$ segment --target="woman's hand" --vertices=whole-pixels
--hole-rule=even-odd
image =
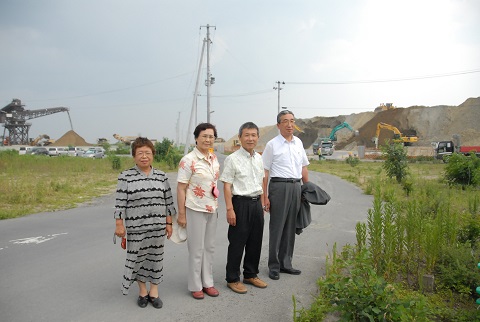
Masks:
[[[173,230],[172,225],[166,225],[167,239],[171,239],[170,238],[172,235]]]
[[[115,235],[119,237],[125,237],[126,233],[125,228],[123,224],[123,220],[122,219],[118,219],[117,218],[116,223]]]
[[[185,228],[187,223],[186,219],[186,215],[184,212],[183,214],[179,213],[177,217],[177,222],[179,226]]]

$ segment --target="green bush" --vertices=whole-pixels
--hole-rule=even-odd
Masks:
[[[122,144],[120,145],[121,144],[117,145],[115,152],[115,154],[126,155],[130,155],[130,146]]]
[[[161,142],[157,142],[155,145],[156,153],[155,157],[155,161],[160,162],[164,162],[168,165],[170,169],[176,168],[182,157],[182,155],[178,149],[174,146],[174,142],[164,137]]]
[[[115,155],[110,155],[109,158],[112,164],[112,169],[117,170],[118,170],[122,169],[122,165],[121,158]]]
[[[402,182],[403,179],[407,176],[408,172],[408,166],[407,153],[404,148],[403,144],[399,143],[392,144],[388,144],[388,141],[387,144],[381,147],[382,151],[382,156],[386,158],[383,167],[388,177],[391,178],[395,177],[398,183]]]
[[[368,250],[364,248],[357,252],[353,248],[346,246],[343,250],[341,256],[333,255],[329,268],[325,277],[320,278],[317,282],[320,292],[319,298],[315,304],[316,309],[323,308],[322,313],[326,311],[324,306],[328,303],[333,304],[330,310],[340,312],[342,321],[426,321],[428,312],[425,297],[414,292],[401,294],[396,284],[386,282],[382,277],[377,275],[376,271],[372,264],[371,255]],[[302,311],[297,321],[307,321],[308,312]],[[322,321],[316,319],[313,321]]]
[[[480,158],[474,157],[476,156],[472,153],[469,157],[462,154],[454,153],[448,158],[448,162],[445,167],[445,178],[448,183],[452,185],[455,184],[459,184],[464,186],[469,185],[475,186],[480,184]]]
[[[346,160],[345,160],[347,164],[348,164],[353,167],[354,167],[358,165],[360,161],[359,158],[355,157],[354,157],[351,155],[350,154]]]
[[[440,254],[436,268],[436,276],[439,287],[449,289],[469,296],[473,295],[480,280],[480,271],[477,267],[477,263],[479,262],[480,253],[478,249],[472,248],[471,244],[468,242],[466,243],[461,243],[444,248]]]

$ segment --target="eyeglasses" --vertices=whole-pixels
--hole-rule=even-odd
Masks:
[[[211,140],[215,139],[215,136],[211,135],[204,135],[200,136],[200,137],[205,140],[209,139]]]
[[[136,156],[145,156],[149,157],[152,156],[152,152],[148,152],[147,150],[147,152],[139,151],[140,152],[136,152]]]
[[[295,120],[291,119],[292,120],[285,119],[280,122],[282,124],[287,124],[291,123],[289,124],[294,124],[295,122]]]

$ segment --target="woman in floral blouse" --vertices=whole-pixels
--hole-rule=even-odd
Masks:
[[[186,227],[187,233],[187,244],[189,253],[188,288],[195,299],[204,299],[204,293],[214,297],[220,294],[214,286],[213,275],[213,262],[217,221],[218,196],[217,181],[219,176],[220,168],[216,155],[211,152],[217,133],[215,126],[209,123],[201,123],[194,129],[194,135],[196,142],[196,147],[181,159],[179,166],[177,179],[178,183],[177,190],[178,217],[177,221],[180,227]]]

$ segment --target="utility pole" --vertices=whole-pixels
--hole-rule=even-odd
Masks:
[[[184,152],[185,156],[188,152],[190,143],[191,132],[192,133],[193,120],[196,116],[196,102],[198,94],[198,89],[200,77],[200,72],[203,60],[203,55],[205,47],[205,42],[204,40],[202,48],[201,53],[198,70],[196,83],[195,87],[195,91],[193,96],[192,109],[190,115],[190,119],[187,132],[186,143],[184,148]]]
[[[178,115],[176,125],[176,134],[175,145],[177,148],[180,144],[180,137],[179,139],[180,133],[179,123],[180,121],[180,116],[181,112],[178,112]]]
[[[286,82],[277,81],[277,86],[275,87],[274,85],[273,89],[278,91],[278,110],[277,114],[280,113],[281,108],[280,107],[280,90],[284,89],[279,85],[284,85],[285,83]]]
[[[210,116],[211,112],[210,101],[210,89],[211,85],[215,83],[215,78],[211,76],[210,65],[210,46],[211,42],[210,37],[210,27],[212,27],[216,29],[216,26],[210,26],[208,23],[206,26],[202,26],[199,28],[206,27],[207,31],[206,44],[207,42],[207,78],[205,82],[205,84],[207,87],[207,123],[210,123]]]

